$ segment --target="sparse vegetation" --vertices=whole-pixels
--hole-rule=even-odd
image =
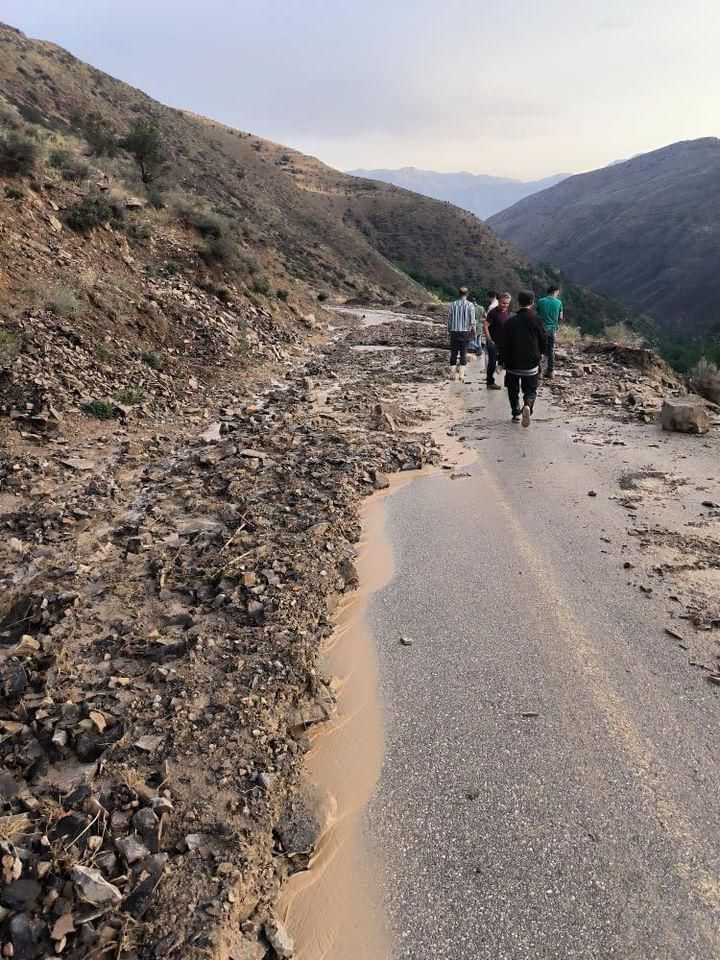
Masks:
[[[58,316],[69,318],[75,317],[80,314],[82,307],[74,291],[64,285],[50,285],[40,284],[28,288],[27,292],[34,307],[50,311]]]
[[[318,301],[323,302],[328,300],[329,296],[330,295],[326,292],[319,292],[317,296]]]
[[[158,371],[162,371],[164,367],[163,358],[158,353],[152,352],[142,352],[140,355],[141,360],[154,370]]]
[[[642,339],[624,323],[619,322],[606,327],[603,331],[603,336],[608,340],[614,343],[627,346],[632,346],[640,345]]]
[[[136,405],[142,403],[145,398],[145,392],[140,388],[128,386],[119,391],[115,396],[115,400],[120,403],[127,405]]]
[[[159,127],[151,121],[137,117],[133,122],[130,132],[122,140],[120,145],[133,156],[138,166],[142,182],[148,185],[159,179],[166,171],[168,167],[168,157]]]
[[[73,229],[79,232],[84,232],[107,223],[114,217],[115,212],[110,204],[99,194],[91,194],[70,208],[66,216],[66,223]]]
[[[13,365],[20,354],[22,349],[22,339],[20,335],[11,331],[0,329],[0,372],[6,372]]]
[[[84,162],[77,156],[69,150],[62,148],[56,148],[51,151],[48,158],[49,165],[59,171],[64,180],[70,182],[81,183],[90,177],[91,170],[88,164]]]
[[[115,412],[113,404],[99,399],[93,399],[83,405],[84,411],[95,418],[102,420],[109,420],[114,418]]]
[[[289,296],[289,290],[281,288],[276,291],[276,296],[278,300],[287,301]]]
[[[11,185],[6,185],[4,188],[4,193],[5,197],[11,200],[18,201],[24,199],[25,195],[23,191]]]
[[[163,268],[166,274],[171,277],[177,275],[181,273],[181,266],[176,262],[172,260],[169,260],[164,263]]]
[[[40,156],[40,147],[37,141],[27,134],[16,130],[11,130],[0,137],[0,174],[8,176],[24,176],[32,173]]]
[[[267,295],[270,289],[270,285],[266,279],[262,277],[257,276],[253,279],[252,288],[253,292],[263,295]]]
[[[97,157],[104,156],[114,157],[117,153],[118,146],[117,141],[117,133],[111,123],[98,112],[92,111],[86,114],[74,114],[73,123],[83,134],[92,151],[93,155]]]

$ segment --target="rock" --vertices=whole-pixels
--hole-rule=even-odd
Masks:
[[[13,910],[25,910],[29,909],[34,905],[41,893],[41,885],[34,880],[22,878],[15,880],[3,887],[0,897],[0,903],[3,906]]]
[[[266,936],[277,957],[283,960],[288,960],[294,956],[294,942],[283,923],[275,918],[265,923],[264,930]]]
[[[165,738],[161,735],[148,735],[141,736],[135,743],[135,747],[144,752],[155,753]]]
[[[401,636],[399,641],[401,645],[406,646],[410,646],[414,644],[414,640],[412,638],[405,636]]]
[[[61,940],[68,935],[75,931],[74,920],[72,914],[68,912],[60,916],[52,927],[51,935],[51,939],[55,941]]]
[[[124,201],[124,207],[129,210],[136,210],[144,208],[145,203],[142,199],[132,196],[127,196]]]
[[[36,936],[27,914],[18,912],[9,922],[9,930],[12,947],[12,953],[3,951],[5,956],[11,956],[16,960],[33,960],[44,952]]]
[[[274,831],[281,842],[286,854],[295,861],[299,860],[302,867],[306,866],[318,840],[330,821],[337,808],[336,802],[329,793],[312,784],[305,784],[301,794],[288,803]]]
[[[589,491],[588,492],[588,496],[591,497],[597,497],[597,493],[595,490],[591,490]]]
[[[661,411],[661,423],[664,430],[677,432],[701,434],[707,433],[710,427],[710,422],[705,403],[701,397],[694,395],[689,395],[684,397],[665,399]]]
[[[149,856],[151,851],[134,836],[133,835],[115,840],[115,846],[127,863],[131,865]]]
[[[379,472],[375,471],[374,476],[373,485],[376,490],[383,490],[389,488],[390,484],[390,479],[386,474]]]
[[[101,873],[97,869],[75,865],[72,870],[73,881],[80,896],[85,900],[95,906],[111,906],[119,904],[122,899],[122,894],[118,888],[104,879]]]
[[[150,905],[152,897],[165,869],[168,859],[168,854],[155,854],[145,859],[138,868],[139,872],[139,883],[133,891],[126,899],[123,905],[123,910],[135,919],[140,919],[145,913]]]

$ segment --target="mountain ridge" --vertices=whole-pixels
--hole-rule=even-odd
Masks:
[[[720,138],[706,137],[672,144],[589,173],[575,175],[491,217],[488,225],[537,261],[553,264],[577,281],[623,301],[635,309],[651,315],[672,335],[708,334],[718,322],[712,310],[720,292],[720,281],[717,277],[718,221],[720,214]]]
[[[471,173],[467,171],[444,173],[407,166],[395,169],[358,169],[346,171],[350,175],[389,183],[438,200],[450,202],[473,213],[484,220],[493,214],[525,197],[555,184],[566,178],[569,174],[557,174],[531,181],[524,181],[513,178]]]

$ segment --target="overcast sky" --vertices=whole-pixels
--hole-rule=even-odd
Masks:
[[[183,107],[313,154],[338,168],[407,166],[533,178],[557,172],[579,172],[682,139],[718,134],[720,5],[712,0],[355,0],[0,0],[0,19],[32,36],[59,43],[77,56],[173,106]]]

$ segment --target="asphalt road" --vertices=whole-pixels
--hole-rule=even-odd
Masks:
[[[668,616],[661,600],[645,597],[623,568],[626,545],[625,516],[607,494],[609,466],[571,442],[562,414],[539,400],[536,420],[527,431],[510,423],[505,392],[490,394],[474,385],[453,388],[484,408],[470,413],[467,434],[479,454],[467,477],[429,476],[400,489],[386,502],[387,530],[395,555],[396,577],[370,602],[369,619],[378,650],[387,743],[382,775],[367,815],[367,839],[393,933],[392,960],[520,960],[527,959],[709,960],[720,957],[720,690],[705,683],[663,631]],[[414,639],[411,647],[399,644],[400,635]]]

